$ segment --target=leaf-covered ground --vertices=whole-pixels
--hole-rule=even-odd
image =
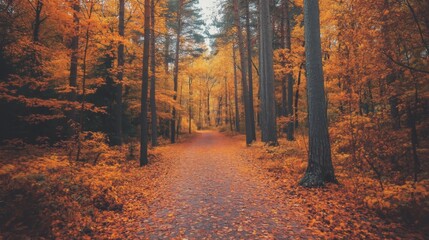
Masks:
[[[309,236],[304,227],[297,219],[299,210],[285,202],[280,202],[276,191],[268,186],[264,180],[256,173],[254,168],[246,161],[241,153],[244,149],[243,143],[214,132],[205,132],[191,141],[177,146],[177,151],[173,151],[168,154],[169,159],[174,159],[171,173],[168,177],[167,183],[162,190],[164,196],[152,208],[151,217],[146,221],[148,231],[145,237],[153,239],[165,238],[218,239],[281,238],[285,236]]]
[[[104,150],[103,154],[99,156],[97,164],[78,162],[69,159],[67,152],[60,148],[54,148],[27,146],[22,149],[1,149],[0,162],[0,239],[132,239],[144,232],[143,221],[149,217],[148,206],[159,196],[157,191],[168,169],[169,161],[162,161],[162,152],[168,151],[169,146],[161,147],[151,151],[151,165],[141,169],[134,158],[127,160],[127,151],[112,148]]]
[[[374,183],[369,184],[365,178],[349,175],[345,165],[334,162],[341,185],[329,185],[324,188],[310,189],[299,187],[297,183],[306,168],[305,141],[281,142],[279,147],[267,147],[260,143],[245,147],[243,136],[230,137],[216,132],[207,131],[199,133],[191,139],[178,144],[164,146],[151,150],[151,165],[140,169],[134,157],[123,149],[105,148],[96,163],[77,163],[68,159],[67,152],[56,149],[30,147],[20,151],[1,149],[0,180],[0,239],[32,238],[85,239],[321,239],[426,239],[425,230],[403,225],[398,220],[388,216],[381,218],[380,214],[367,205],[375,201],[367,197],[374,193]],[[419,196],[427,200],[425,186],[416,186],[414,197]],[[394,206],[387,201],[381,205],[388,207]],[[419,210],[423,215],[426,211],[424,206]]]
[[[150,209],[150,218],[145,221],[146,229],[145,238],[156,239],[180,239],[184,238],[191,239],[272,239],[347,238],[362,239],[409,238],[424,239],[423,233],[415,232],[398,224],[385,221],[366,208],[355,194],[343,185],[332,185],[319,189],[307,189],[296,186],[304,165],[293,167],[299,171],[284,171],[286,162],[282,160],[283,166],[269,158],[281,159],[275,155],[278,149],[268,149],[259,144],[246,149],[241,136],[232,138],[213,132],[205,132],[191,141],[174,147],[165,157],[174,161],[172,169],[160,191],[162,196]]]

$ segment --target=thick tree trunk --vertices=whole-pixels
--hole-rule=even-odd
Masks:
[[[156,94],[156,49],[155,45],[156,41],[155,30],[155,0],[151,0],[151,70],[150,95],[151,117],[151,134],[152,146],[157,146],[158,142],[157,137],[158,139],[157,118]]]
[[[144,25],[144,43],[143,60],[142,75],[141,98],[141,135],[140,158],[140,166],[148,165],[148,103],[148,96],[149,74],[149,70],[150,36],[150,0],[144,0],[144,14],[145,18]]]
[[[269,28],[270,24],[270,7],[268,1],[260,1],[260,50],[260,68],[261,90],[261,112],[264,119],[263,122],[264,126],[260,127],[263,132],[263,141],[271,145],[276,145],[277,143],[276,118],[274,86],[273,56],[272,39],[272,33]]]
[[[322,64],[319,13],[319,5],[318,0],[304,0],[304,7],[305,46],[306,58],[307,82],[309,121],[309,147],[308,166],[305,174],[299,184],[306,187],[315,187],[322,186],[327,182],[336,182],[333,165],[331,159],[331,150],[328,129],[327,114]]]
[[[240,55],[242,88],[244,105],[245,115],[246,142],[247,145],[251,144],[254,140],[253,138],[252,129],[250,103],[249,90],[246,75],[247,77],[247,70],[245,52],[244,39],[242,33],[242,29],[240,19],[239,4],[239,0],[233,0],[234,10],[234,15],[235,23],[237,30],[239,51]]]

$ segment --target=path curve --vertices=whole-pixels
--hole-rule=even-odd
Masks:
[[[190,141],[172,146],[166,157],[173,161],[172,168],[165,181],[166,185],[160,190],[163,197],[151,207],[151,217],[144,223],[147,230],[143,237],[151,239],[279,239],[290,239],[305,235],[304,230],[287,209],[287,204],[276,198],[276,190],[270,187],[245,158],[244,153],[245,146],[242,142],[216,132],[206,131],[200,133]]]

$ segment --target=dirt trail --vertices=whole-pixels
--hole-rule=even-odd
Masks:
[[[165,188],[160,190],[163,197],[151,207],[151,216],[144,224],[147,230],[143,237],[153,239],[244,239],[255,238],[276,239],[290,239],[299,236],[305,236],[304,227],[300,226],[298,222],[293,220],[294,216],[288,210],[287,203],[276,200],[276,190],[270,188],[251,165],[244,159],[242,153],[245,147],[243,143],[215,132],[203,132],[190,141],[170,147],[171,151],[166,154],[168,158],[173,159],[172,169],[167,177]]]

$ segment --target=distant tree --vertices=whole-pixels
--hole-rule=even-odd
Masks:
[[[179,72],[179,68],[180,46],[180,41],[182,30],[182,14],[183,0],[179,0],[179,4],[177,8],[177,23],[176,36],[175,57],[174,63],[173,78],[173,85],[174,83],[173,90],[174,91],[173,100],[176,101],[177,99],[178,82]],[[177,107],[173,106],[172,113],[172,117],[170,125],[170,139],[171,143],[175,143],[176,141],[176,108]]]
[[[178,93],[180,66],[180,61],[186,57],[199,57],[205,50],[203,46],[204,44],[204,38],[202,34],[202,27],[204,23],[201,19],[200,9],[197,7],[198,1],[196,0],[190,0],[186,1],[184,0],[175,1],[169,0],[169,11],[177,16],[173,21],[170,20],[168,24],[175,32],[176,38],[175,51],[173,75],[173,90],[174,92],[173,99],[175,103],[178,99]],[[172,113],[172,117],[170,123],[170,139],[171,143],[175,143],[178,135],[176,132],[177,128],[177,121],[179,118],[176,106],[173,106]]]

